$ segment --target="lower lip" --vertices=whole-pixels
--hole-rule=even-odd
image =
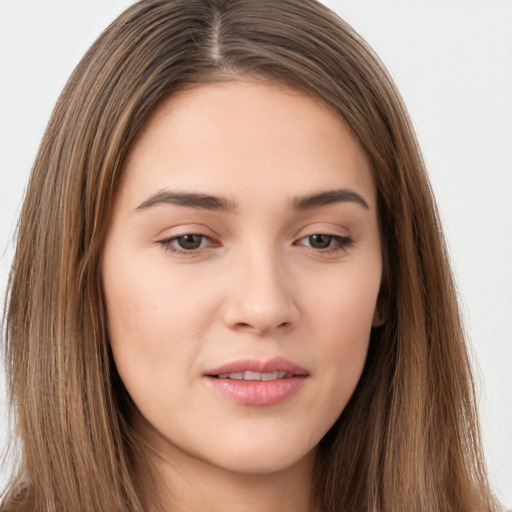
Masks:
[[[274,380],[270,381],[249,381],[230,379],[221,379],[213,377],[205,377],[207,384],[216,391],[233,401],[241,405],[264,406],[273,405],[285,400],[297,392],[306,380],[307,376],[293,376],[295,377]]]

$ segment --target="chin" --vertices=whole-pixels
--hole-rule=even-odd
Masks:
[[[212,455],[210,462],[230,472],[251,475],[275,473],[285,471],[296,466],[313,464],[316,456],[316,445],[312,447],[304,446],[300,441],[292,442],[290,438],[287,442],[269,440],[261,437],[257,440],[232,443],[228,446],[224,446],[222,450]]]

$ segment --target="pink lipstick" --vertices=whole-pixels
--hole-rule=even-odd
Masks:
[[[305,369],[290,361],[282,358],[276,358],[266,361],[262,361],[251,359],[238,360],[209,371],[204,374],[207,384],[216,391],[233,401],[242,405],[264,406],[277,404],[294,394],[305,382],[309,374]]]

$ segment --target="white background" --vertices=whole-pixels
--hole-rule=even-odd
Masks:
[[[512,508],[512,121],[512,0],[326,0],[326,4],[335,10],[368,40],[391,71],[408,105],[423,148],[445,226],[477,369],[485,447],[492,481],[503,503]],[[0,0],[0,296],[4,290],[12,253],[12,237],[29,171],[50,112],[68,76],[85,51],[105,26],[131,2],[124,0]],[[3,378],[0,370],[0,447],[5,445],[7,410]],[[7,468],[0,469],[0,485],[5,478]]]

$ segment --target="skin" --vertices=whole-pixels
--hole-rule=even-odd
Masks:
[[[226,83],[201,85],[175,94],[156,109],[130,150],[103,253],[102,272],[113,354],[120,375],[137,408],[136,426],[157,455],[151,460],[162,479],[161,498],[172,510],[314,511],[311,495],[312,474],[317,444],[339,416],[358,383],[366,356],[371,328],[379,321],[377,306],[382,270],[375,187],[368,161],[338,115],[325,104],[291,88],[241,78]],[[297,392],[273,405],[249,405],[237,403],[208,385],[205,372],[240,359],[264,361],[277,357],[288,359],[308,372]],[[226,199],[227,211],[159,201],[162,190],[212,195]],[[343,200],[296,209],[297,198],[340,189],[351,191]],[[178,239],[189,233],[202,236]]]

